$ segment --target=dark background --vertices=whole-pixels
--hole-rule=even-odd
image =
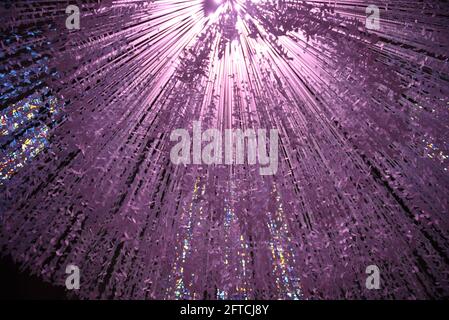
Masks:
[[[41,280],[36,276],[29,274],[29,270],[21,270],[18,265],[13,262],[11,258],[7,257],[0,257],[0,300],[12,299],[53,300],[55,299],[60,300],[67,300],[65,289],[64,287],[54,286]]]

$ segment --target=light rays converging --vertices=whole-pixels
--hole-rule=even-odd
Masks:
[[[24,267],[55,284],[64,285],[66,264],[78,265],[82,273],[81,298],[236,299],[368,298],[432,298],[449,296],[448,139],[449,88],[448,83],[448,4],[437,1],[374,1],[381,10],[381,31],[365,29],[365,1],[307,1],[241,0],[229,1],[176,0],[146,1],[136,0],[82,1],[81,30],[68,32],[64,27],[66,1],[35,1],[13,1],[2,16],[1,94],[1,157],[0,248]],[[204,128],[233,129],[277,129],[279,133],[279,168],[275,176],[260,176],[256,165],[173,165],[170,161],[170,132],[180,128],[192,130],[193,122],[200,120]],[[365,267],[375,264],[382,270],[382,290],[365,290]],[[36,139],[46,127],[45,140],[31,156],[17,157],[17,148],[27,139]],[[39,93],[39,116],[22,111],[14,118],[14,110],[24,110]]]

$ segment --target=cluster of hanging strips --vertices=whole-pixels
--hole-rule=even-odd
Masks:
[[[66,31],[64,24],[66,16],[60,1],[10,1],[2,23],[0,143],[0,251],[32,273],[53,284],[64,285],[66,264],[79,265],[83,278],[78,298],[286,299],[319,298],[412,298],[447,297],[449,293],[448,144],[448,4],[436,1],[375,1],[381,11],[381,30],[366,30],[364,1],[235,0],[147,1],[140,0],[82,1],[80,31]],[[202,121],[203,126],[217,129],[276,128],[279,133],[279,167],[277,175],[262,177],[254,166],[174,166],[170,161],[170,132],[180,128],[191,130],[193,121]],[[365,267],[375,264],[382,270],[383,290],[364,290]]]

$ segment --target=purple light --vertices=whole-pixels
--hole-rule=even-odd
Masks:
[[[222,0],[205,0],[203,6],[205,14],[205,15],[209,15],[217,10],[218,8],[223,2]]]
[[[170,1],[91,1],[84,1],[80,31],[66,31],[64,10],[58,2],[29,1],[26,8],[17,1],[5,15],[1,101],[6,109],[47,87],[64,107],[56,120],[41,112],[38,120],[49,127],[47,147],[0,186],[0,252],[11,255],[17,262],[50,283],[64,285],[66,264],[79,265],[84,283],[76,294],[83,298],[184,299],[325,299],[384,298],[391,299],[440,298],[449,296],[449,221],[448,132],[449,114],[447,4],[434,1],[380,1],[380,30],[366,29],[366,4],[358,1]],[[193,121],[201,121],[205,128],[230,129],[277,129],[279,133],[279,170],[275,176],[260,176],[258,167],[242,166],[173,165],[170,161],[170,133],[177,129],[192,130]],[[365,289],[366,267],[370,265],[380,266],[382,290]],[[22,141],[25,129],[2,135],[0,142]]]

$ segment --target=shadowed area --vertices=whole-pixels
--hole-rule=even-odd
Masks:
[[[7,257],[0,258],[0,281],[1,285],[0,294],[0,300],[63,300],[67,299],[66,290],[62,287],[57,287],[51,284],[42,281],[39,277],[30,275],[28,270],[20,271],[19,266],[13,263],[11,259]]]

